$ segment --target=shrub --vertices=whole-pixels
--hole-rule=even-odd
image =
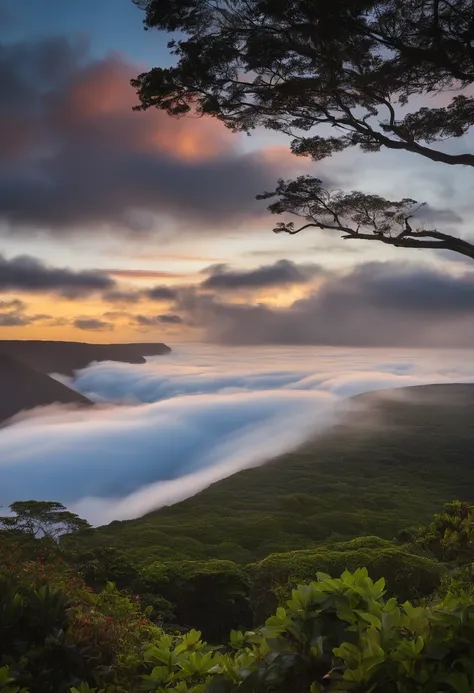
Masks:
[[[272,555],[260,562],[246,566],[252,586],[251,599],[254,611],[255,622],[260,622],[270,614],[290,593],[292,588],[299,584],[306,582],[321,571],[335,577],[346,569],[353,570],[366,565],[371,577],[375,579],[385,576],[389,593],[403,599],[415,599],[432,594],[437,588],[446,569],[440,564],[432,560],[411,554],[386,542],[387,546],[382,543],[380,548],[361,548],[359,540],[339,545],[339,549],[322,547],[315,550],[304,550]]]
[[[176,620],[182,626],[201,628],[206,638],[214,642],[220,642],[226,638],[231,629],[239,626],[244,628],[252,626],[252,613],[248,598],[249,588],[248,581],[243,571],[235,564],[229,561],[211,560],[207,561],[189,561],[166,563],[154,563],[142,570],[141,575],[142,589],[144,593],[158,595],[173,604]]]
[[[444,505],[444,512],[435,515],[433,521],[427,526],[419,529],[415,541],[423,548],[428,550],[442,561],[456,561],[460,563],[474,562],[474,506],[460,501],[454,501]]]
[[[142,647],[152,636],[154,628],[142,611],[138,602],[119,592],[110,583],[97,595],[61,559],[38,556],[33,559],[28,548],[26,555],[21,547],[11,545],[3,550],[0,568],[0,666],[9,665],[9,679],[14,674],[15,685],[29,689],[30,693],[67,693],[72,685],[77,687],[81,682],[90,686],[114,683],[116,692],[132,689],[139,677]],[[123,684],[125,688],[116,687]]]

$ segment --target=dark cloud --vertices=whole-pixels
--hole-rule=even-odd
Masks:
[[[138,315],[134,316],[133,320],[137,325],[147,327],[147,326],[151,326],[156,324],[156,316],[153,316]]]
[[[51,316],[42,314],[30,315],[26,314],[27,306],[23,301],[17,299],[10,300],[0,300],[0,326],[5,327],[21,327],[40,322],[47,324],[51,320]]]
[[[178,315],[174,314],[162,314],[154,316],[137,315],[133,317],[133,322],[138,325],[144,327],[148,327],[155,326],[161,324],[167,324],[174,325],[183,324],[184,320]]]
[[[31,324],[32,321],[27,317],[23,315],[16,313],[12,312],[10,313],[0,313],[0,326],[5,327],[12,327],[25,326]]]
[[[103,294],[103,299],[111,303],[131,304],[136,303],[140,301],[142,297],[142,292],[130,290],[131,291],[121,290],[117,289],[117,290],[108,291]]]
[[[88,294],[106,289],[114,286],[115,282],[103,272],[97,271],[75,271],[64,268],[57,268],[46,265],[36,258],[25,255],[8,259],[0,254],[0,291],[8,291],[12,290],[28,292],[55,292],[70,298],[77,298]]]
[[[137,98],[128,81],[141,70],[115,55],[95,61],[87,57],[82,43],[75,44],[63,38],[3,46],[0,51],[0,85],[2,92],[0,111],[0,217],[20,232],[39,227],[63,234],[72,229],[97,232],[98,225],[111,225],[145,233],[154,226],[156,216],[177,220],[183,228],[203,231],[249,219],[255,213],[265,214],[265,205],[255,201],[255,194],[275,184],[274,163],[277,157],[281,175],[292,171],[302,163],[284,151],[239,153],[235,148],[238,139],[218,122],[210,119],[173,119],[156,110],[140,114],[131,110]]]
[[[243,289],[255,289],[307,283],[316,275],[323,274],[323,269],[316,265],[300,265],[287,260],[280,260],[273,264],[262,266],[256,269],[239,271],[233,270],[226,265],[221,264],[212,266],[204,270],[211,275],[200,285],[206,289],[238,290]]]
[[[178,315],[174,314],[160,314],[162,315],[158,315],[156,319],[159,323],[170,324],[181,324],[184,322],[182,318]]]
[[[86,331],[106,331],[114,329],[114,327],[111,323],[104,321],[100,319],[92,318],[79,318],[73,321],[74,326],[78,329]]]
[[[0,311],[13,310],[22,311],[26,309],[26,304],[22,301],[18,299],[12,299],[10,300],[0,300]]]
[[[192,289],[183,291],[178,302],[181,313],[203,327],[208,340],[229,344],[310,344],[354,346],[474,347],[474,272],[454,276],[426,267],[422,268],[398,263],[367,263],[344,275],[330,274],[322,286],[307,299],[296,301],[291,307],[278,309],[259,304],[229,303],[219,301],[216,296],[200,294]]]
[[[156,286],[152,288],[143,292],[146,297],[153,300],[174,300],[177,295],[177,291],[166,286]]]
[[[103,299],[111,303],[126,304],[135,304],[145,299],[156,301],[171,301],[175,299],[179,291],[163,285],[157,286],[148,289],[124,290],[117,289],[109,291],[103,292]]]
[[[103,313],[102,312],[102,317],[112,320],[115,320],[123,318],[134,318],[133,314],[130,313],[126,311],[120,310],[115,310],[113,311],[107,311]]]
[[[428,267],[414,268],[410,265],[404,266],[399,263],[369,263],[358,266],[345,278],[337,284],[339,293],[343,292],[345,301],[347,296],[365,302],[368,306],[390,311],[396,311],[407,315],[414,314],[434,316],[445,321],[458,316],[474,315],[474,271],[468,272],[461,275],[452,275],[446,272],[437,271]],[[322,289],[321,299],[334,302],[336,293],[334,280]]]

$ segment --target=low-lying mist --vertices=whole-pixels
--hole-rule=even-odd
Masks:
[[[29,498],[61,501],[95,524],[134,517],[189,497],[215,481],[288,451],[335,422],[348,405],[347,397],[367,391],[422,384],[474,381],[474,360],[469,352],[447,352],[325,349],[308,347],[294,348],[222,348],[205,345],[178,345],[170,356],[153,358],[143,366],[108,362],[93,365],[77,373],[73,379],[55,376],[98,403],[93,409],[79,410],[64,406],[45,407],[21,415],[0,431],[0,504]]]

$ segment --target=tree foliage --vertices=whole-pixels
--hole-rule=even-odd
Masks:
[[[447,562],[454,561],[462,564],[474,562],[474,505],[458,501],[454,501],[444,505],[443,512],[435,515],[432,522],[426,527],[421,527],[416,536],[417,543],[428,550],[440,560]]]
[[[43,537],[47,539],[57,540],[63,534],[71,533],[90,528],[89,523],[75,514],[67,510],[65,506],[58,502],[36,501],[17,501],[10,505],[10,509],[13,515],[0,517],[0,528],[22,534],[32,538]]]
[[[358,147],[364,152],[405,151],[448,165],[474,166],[474,153],[450,153],[436,143],[463,136],[474,123],[474,99],[466,89],[474,80],[474,7],[470,0],[170,0],[135,0],[145,11],[145,27],[180,33],[178,38],[168,44],[177,62],[172,68],[153,68],[133,79],[143,110],[155,106],[178,118],[193,111],[218,118],[231,130],[248,132],[260,126],[292,136],[292,152],[319,161],[349,148]],[[376,240],[400,247],[449,249],[474,259],[474,246],[458,238],[411,222],[420,207],[412,200],[393,201],[358,192],[346,193],[326,191],[319,179],[303,177],[289,182],[280,181],[276,190],[261,197],[277,196],[280,200],[269,207],[275,213],[292,213],[305,221],[299,229],[290,223],[279,223],[275,230],[295,233],[310,226],[341,232],[346,239]],[[422,105],[425,97],[434,97],[432,106]]]
[[[427,606],[385,597],[385,579],[372,580],[366,568],[343,572],[339,578],[320,573],[313,580],[294,589],[289,600],[267,619],[263,627],[248,631],[230,631],[230,641],[219,647],[209,645],[195,628],[184,632],[168,632],[150,623],[138,604],[109,585],[100,593],[90,593],[82,582],[61,565],[44,566],[24,559],[17,553],[14,560],[0,566],[0,641],[0,692],[5,693],[130,693],[152,691],[162,693],[316,693],[338,691],[357,693],[440,693],[446,691],[471,691],[474,683],[474,659],[472,655],[474,636],[474,606],[471,595],[456,596],[449,594],[434,599]]]

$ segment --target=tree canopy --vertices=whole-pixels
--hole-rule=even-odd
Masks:
[[[293,153],[319,161],[353,146],[365,151],[402,150],[448,165],[474,166],[474,153],[449,153],[441,142],[464,135],[474,123],[474,99],[467,88],[474,80],[474,5],[468,0],[273,0],[134,0],[145,12],[145,27],[179,33],[168,45],[177,62],[170,68],[156,67],[132,80],[140,99],[139,109],[157,107],[178,118],[191,112],[216,117],[232,130],[248,132],[259,126],[291,135]],[[269,208],[273,213],[288,213],[300,217],[304,223],[298,228],[291,222],[278,223],[274,231],[296,233],[308,226],[335,230],[348,239],[378,240],[395,246],[449,249],[474,259],[474,245],[415,221],[420,205],[411,199],[387,200],[377,195],[326,190],[321,180],[304,175],[293,181],[279,181],[276,191],[265,193],[260,198],[279,197]],[[429,95],[431,106],[424,105]]]
[[[0,517],[0,529],[8,530],[28,535],[33,538],[42,537],[56,540],[62,534],[70,533],[89,528],[89,523],[75,514],[67,510],[61,503],[42,501],[16,501],[9,506],[13,515]]]

